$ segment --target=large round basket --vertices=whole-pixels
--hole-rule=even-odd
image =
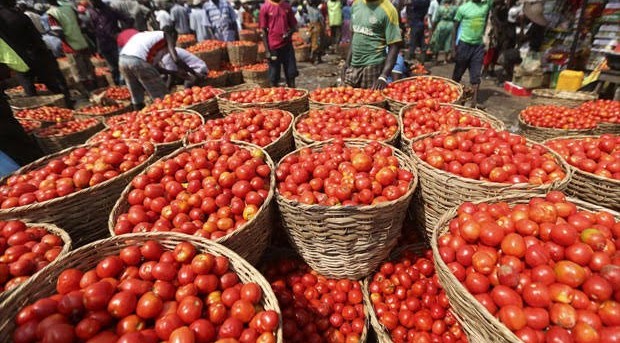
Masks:
[[[0,293],[0,305],[4,309],[6,305],[5,302],[12,294],[20,292],[21,289],[25,287],[33,287],[28,285],[31,280],[41,274],[46,274],[56,266],[59,260],[71,250],[72,241],[70,237],[66,232],[55,225],[46,223],[25,223],[29,227],[42,227],[48,232],[58,236],[62,240],[64,244],[57,258],[45,267],[29,277],[29,279],[20,284],[16,287],[8,291],[4,291]]]
[[[527,124],[520,113],[518,116],[518,121],[520,130],[522,134],[528,138],[538,142],[542,142],[553,138],[571,136],[575,136],[590,135],[594,134],[595,128],[591,129],[562,129],[550,128],[538,127]]]
[[[131,234],[103,239],[73,251],[59,259],[57,263],[45,273],[39,273],[29,281],[28,285],[18,292],[11,295],[3,305],[3,318],[0,322],[0,340],[4,342],[10,342],[15,326],[15,316],[21,308],[41,298],[54,294],[57,280],[61,272],[66,269],[75,268],[84,271],[95,268],[98,262],[106,256],[117,255],[123,248],[133,245],[141,245],[150,240],[158,241],[167,249],[172,250],[178,243],[188,242],[194,245],[198,252],[228,257],[230,265],[230,269],[238,275],[240,281],[244,283],[254,282],[260,286],[263,296],[261,306],[266,310],[272,310],[278,312],[280,319],[280,324],[275,334],[277,343],[283,343],[281,313],[278,302],[268,282],[255,268],[234,252],[219,244],[193,236],[168,232],[154,232]]]
[[[357,206],[335,206],[309,205],[290,200],[276,192],[276,197],[284,228],[294,248],[314,270],[328,277],[358,279],[365,277],[375,270],[380,263],[386,259],[399,238],[407,210],[418,181],[415,167],[404,153],[394,148],[394,154],[398,159],[402,168],[415,174],[408,192],[398,199],[373,205]],[[371,141],[364,140],[345,140],[347,146],[363,147]],[[319,149],[331,141],[314,143],[308,147],[314,150]]]
[[[60,94],[54,94],[52,95],[45,95],[29,97],[27,96],[25,97],[13,98],[9,100],[11,107],[15,110],[31,109],[46,106],[65,107],[64,95]]]
[[[572,172],[572,177],[566,188],[566,192],[572,196],[593,204],[599,205],[616,211],[620,211],[620,180],[602,177],[598,175],[584,171],[569,164],[568,165]],[[558,141],[566,139],[576,139],[597,138],[600,136],[572,136],[574,137],[557,138],[545,141],[545,145],[551,141]]]
[[[223,50],[220,48],[212,49],[214,50],[195,52],[194,54],[203,61],[205,62],[209,70],[220,70],[221,66]]]
[[[545,104],[553,103],[554,105],[570,107],[576,107],[587,101],[595,100],[598,98],[598,94],[594,92],[575,92],[550,89],[536,89],[531,91],[533,96],[532,104]]]
[[[131,96],[129,94],[127,97],[120,99],[116,99],[110,98],[105,95],[104,95],[100,98],[107,100],[105,101],[114,102],[125,101],[129,101],[131,100]],[[99,88],[93,91],[92,94],[93,95],[98,96],[107,91],[110,87],[102,87],[104,88]]]
[[[86,117],[104,117],[106,118],[121,114],[128,112],[132,110],[132,106],[130,103],[126,102],[116,102],[122,106],[122,107],[112,111],[101,114],[92,114],[85,112],[81,112],[80,109],[75,110],[75,114],[78,115]]]
[[[243,70],[241,70],[244,82],[252,83],[257,84],[266,88],[269,84],[268,69],[263,71],[249,70],[241,69]]]
[[[433,233],[433,229],[441,216],[448,210],[465,202],[504,195],[519,194],[527,192],[534,194],[545,194],[552,190],[564,190],[571,179],[571,170],[566,162],[555,152],[545,147],[564,171],[566,175],[564,179],[541,185],[535,185],[527,183],[512,184],[470,179],[435,168],[424,161],[416,154],[411,151],[409,155],[418,169],[420,178],[420,194],[422,202],[413,208],[414,221],[425,226],[428,239]],[[440,132],[429,133],[415,138],[411,143],[440,134]],[[472,128],[456,128],[450,132],[467,131]],[[527,139],[528,145],[541,144]]]
[[[244,82],[243,75],[241,70],[236,70],[232,71],[228,71],[225,73],[227,77],[227,80],[226,85],[229,86],[233,86],[241,84]]]
[[[440,256],[437,241],[439,236],[449,231],[449,222],[456,216],[457,208],[452,208],[443,215],[436,226],[431,239],[431,245],[433,253],[436,272],[442,285],[447,294],[454,313],[458,315],[465,330],[469,333],[476,332],[476,339],[469,337],[471,342],[523,343],[520,339],[482,306],[477,300],[458,280],[452,273]],[[494,202],[507,202],[510,206],[521,203],[526,203],[533,197],[541,195],[524,193],[519,195],[504,196],[476,201],[473,203]],[[614,215],[616,220],[620,220],[620,214],[601,207],[572,198],[566,199],[574,203],[580,209],[596,212],[601,211],[607,211]]]
[[[208,119],[219,115],[219,108],[217,103],[217,99],[218,98],[214,97],[204,102],[196,103],[186,107],[180,108],[183,110],[194,111],[201,115],[203,118]],[[220,94],[224,92],[222,89],[215,90]]]
[[[33,134],[35,139],[45,154],[51,154],[73,146],[85,143],[91,136],[105,128],[103,123],[100,118],[95,118],[98,122],[94,125],[81,131],[71,133],[66,135],[44,136],[39,135],[41,130],[36,130]]]
[[[600,122],[594,131],[596,135],[600,135],[608,133],[609,134],[615,134],[620,135],[620,123],[612,123]]]
[[[303,92],[302,96],[289,100],[277,102],[264,102],[242,103],[229,100],[229,97],[232,92],[232,90],[217,96],[220,112],[225,115],[234,112],[248,108],[254,107],[267,108],[276,108],[290,112],[296,116],[304,112],[308,111],[309,107],[308,100],[308,90],[297,89]]]
[[[422,75],[424,76],[415,76],[402,79],[394,82],[393,84],[400,83],[416,79],[423,78],[428,78],[440,80],[456,88],[458,93],[458,97],[451,103],[457,103],[463,95],[463,85],[448,78],[437,76]],[[391,98],[387,94],[385,95],[390,110],[396,113],[398,113],[403,107],[409,103],[404,102]]]
[[[295,118],[293,125],[293,135],[295,146],[298,149],[318,142],[309,138],[305,137],[297,131],[297,124],[308,116],[310,111],[315,110],[321,110],[325,108],[323,107],[316,109],[312,109],[309,111],[303,113],[299,116]],[[384,143],[396,147],[399,141],[400,131],[401,130],[397,130],[392,136],[387,139],[382,141]],[[362,107],[369,108],[375,110],[384,110],[386,109],[374,106],[366,105],[362,105],[357,107],[358,108]],[[391,116],[398,117],[394,113],[387,111]],[[334,106],[341,106],[339,105],[331,105]]]
[[[385,100],[380,101],[376,102],[356,103],[347,103],[341,104],[333,103],[329,103],[313,100],[309,97],[309,107],[312,111],[312,109],[320,109],[329,106],[339,106],[345,108],[356,108],[362,106],[370,106],[382,108],[387,108],[387,101]]]
[[[300,46],[296,46],[294,49],[295,58],[297,62],[306,62],[310,61],[310,46],[306,44]]]
[[[244,225],[227,235],[213,241],[225,246],[234,251],[252,264],[257,264],[269,243],[272,229],[273,211],[272,199],[275,186],[274,165],[268,154],[265,154],[265,160],[272,171],[270,178],[270,189],[269,194],[255,216]],[[126,200],[133,187],[130,183],[124,190],[116,202],[109,216],[108,223],[109,232],[111,236],[115,236],[114,227],[119,216],[127,211],[130,206]],[[203,146],[204,142],[180,148],[166,156],[159,160],[167,160],[185,151],[195,148]],[[259,147],[249,143],[238,141],[231,141],[236,145],[248,149],[258,149],[264,151]]]
[[[237,45],[231,44],[227,44],[227,47],[226,47],[230,63],[234,66],[241,66],[256,63],[257,59],[257,55],[258,47],[255,42],[244,42],[250,44]]]
[[[46,201],[23,206],[4,209],[0,209],[0,220],[17,219],[32,222],[40,222],[51,223],[63,228],[71,237],[75,248],[109,235],[105,230],[108,214],[122,190],[137,174],[154,160],[155,153],[134,168],[114,178],[93,186],[65,196],[56,198]],[[67,154],[74,149],[81,147],[89,147],[94,144],[85,144],[66,149],[52,155],[48,155],[21,168],[11,175],[22,174],[43,167],[51,160]],[[0,180],[0,184],[5,183],[9,175]]]
[[[479,119],[483,122],[488,123],[494,130],[505,130],[505,124],[494,116],[482,110],[463,106],[454,104],[440,104],[441,107],[451,107],[465,114],[470,115]],[[412,103],[405,106],[400,110],[398,118],[401,136],[402,150],[409,154],[412,154],[411,147],[412,139],[406,137],[404,133],[404,128],[403,119],[405,112],[412,108],[416,107],[416,103]],[[417,137],[413,137],[414,140]]]
[[[239,35],[240,41],[244,41],[257,42],[259,37],[258,33],[253,29],[244,29],[239,32]]]

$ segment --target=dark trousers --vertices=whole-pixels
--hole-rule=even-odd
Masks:
[[[421,54],[421,60],[424,61],[426,53],[426,47],[424,39],[424,22],[415,22],[410,24],[409,51],[409,58],[411,59],[415,56],[415,52],[416,48],[420,48]]]
[[[279,84],[281,77],[281,69],[283,68],[287,85],[291,86],[294,85],[295,79],[298,75],[294,50],[292,43],[289,43],[279,48],[274,51],[276,58],[269,60],[269,78],[271,86],[276,86]]]
[[[36,90],[34,84],[36,80],[46,85],[49,90],[53,93],[59,94],[63,94],[65,99],[65,105],[68,107],[72,107],[72,102],[70,97],[69,88],[63,75],[55,59],[54,60],[51,56],[42,58],[31,65],[29,65],[30,69],[27,73],[17,73],[17,77],[25,92],[29,96],[36,96]]]
[[[116,85],[120,85],[121,80],[119,68],[118,64],[119,62],[119,53],[118,48],[115,46],[108,49],[100,49],[101,54],[106,61],[109,66],[111,74]]]
[[[452,79],[457,82],[460,82],[465,72],[469,69],[470,83],[473,85],[480,84],[481,69],[482,69],[485,52],[484,45],[482,44],[471,44],[460,41],[456,48],[456,56]]]
[[[536,52],[540,51],[540,49],[544,41],[544,36],[546,28],[545,27],[532,22],[530,29],[527,32],[527,36],[529,40],[530,50]]]
[[[36,160],[44,155],[42,151],[29,135],[27,135],[20,124],[14,117],[10,106],[4,94],[0,94],[0,150],[10,157],[17,163],[22,166],[27,164]]]
[[[337,46],[340,42],[342,35],[342,26],[340,25],[336,26],[330,26],[332,42],[332,45]]]

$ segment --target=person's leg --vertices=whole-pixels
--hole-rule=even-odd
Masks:
[[[119,68],[120,72],[123,77],[130,92],[131,96],[131,100],[134,110],[141,109],[144,105],[144,89],[143,87],[134,73],[134,65],[137,59],[121,56],[119,59]]]
[[[369,66],[365,66],[362,68],[361,77],[360,88],[371,88],[377,80],[381,74],[383,67],[383,63],[378,64]]]
[[[410,50],[411,48],[410,54],[411,58],[415,57],[415,52],[417,48],[420,48],[421,57],[421,61],[424,62],[425,58],[424,43],[424,23],[416,23],[412,29],[412,36],[413,41]]]
[[[162,98],[166,95],[168,91],[166,86],[164,82],[161,77],[161,75],[154,66],[144,61],[140,61],[140,65],[134,71],[140,83],[152,99]]]
[[[415,30],[414,25],[410,25],[409,34],[409,44],[408,59],[411,60],[414,58],[415,54],[415,42],[414,44],[415,34],[414,35]]]
[[[456,50],[455,63],[452,76],[452,79],[457,82],[460,82],[463,76],[469,65],[468,45],[462,42],[457,45]]]
[[[106,61],[110,69],[111,74],[116,85],[120,85],[120,74],[118,66],[119,52],[117,47],[112,47],[108,49],[102,49],[100,52]]]
[[[472,86],[474,92],[472,100],[472,107],[476,107],[478,98],[477,98],[479,86],[481,81],[481,71],[485,52],[484,45],[481,44],[476,46],[472,46],[471,49],[472,49],[469,61],[469,69],[470,83]]]
[[[73,108],[74,102],[71,98],[69,88],[56,60],[50,55],[45,58],[40,59],[38,65],[33,70],[33,72],[40,81],[46,85],[51,92],[64,95],[65,106],[68,108]]]
[[[4,95],[0,95],[0,149],[12,159],[20,165],[25,165],[36,160],[44,155],[36,143],[24,131],[22,127],[14,117],[10,106]]]
[[[21,72],[16,73],[16,77],[19,83],[22,87],[24,89],[24,93],[28,96],[35,96],[37,95],[36,88],[34,82],[35,82],[34,77],[32,70],[30,70],[24,73],[19,73]]]
[[[281,49],[283,50],[282,57],[282,61],[286,82],[288,87],[295,88],[296,84],[295,83],[295,78],[299,75],[296,64],[296,60],[294,50],[292,44],[288,44]]]
[[[345,85],[350,86],[354,88],[359,88],[360,86],[363,67],[357,67],[349,66],[344,72],[344,79],[343,81]]]
[[[280,64],[278,60],[277,59],[275,60],[269,60],[268,65],[269,63],[269,81],[271,86],[274,87],[278,85],[280,77]]]

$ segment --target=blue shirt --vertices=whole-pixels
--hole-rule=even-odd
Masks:
[[[236,14],[234,10],[227,0],[219,0],[218,5],[217,5],[211,0],[210,0],[202,6],[206,13],[204,26],[211,28],[214,32],[215,36],[214,38],[223,41],[234,41],[236,37],[237,27],[236,19]]]

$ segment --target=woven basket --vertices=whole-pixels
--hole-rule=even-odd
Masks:
[[[436,226],[431,239],[431,245],[433,252],[436,273],[447,294],[454,313],[458,315],[464,328],[469,334],[475,333],[476,337],[469,336],[470,342],[523,343],[520,339],[484,308],[476,299],[455,277],[442,259],[438,250],[437,239],[442,234],[448,232],[448,223],[456,216],[457,208],[452,208],[443,215]],[[538,194],[529,194],[525,193],[477,201],[473,203],[492,202],[506,202],[510,205],[528,202],[531,197],[541,196]],[[575,203],[579,209],[594,211],[607,211],[614,215],[616,220],[620,220],[620,214],[596,205],[590,204],[577,199],[568,198],[568,201]]]
[[[129,101],[131,100],[131,96],[129,96],[126,98],[120,99],[116,99],[108,98],[107,96],[103,96],[103,99],[106,99],[107,101],[114,102],[125,101]],[[99,95],[107,90],[110,87],[104,87],[96,89],[91,93],[94,95]]]
[[[220,112],[224,115],[234,112],[253,107],[266,108],[276,108],[290,112],[296,116],[304,112],[308,111],[309,107],[308,102],[308,90],[302,90],[304,94],[300,97],[285,101],[268,103],[266,102],[241,103],[232,101],[228,99],[232,90],[217,96]]]
[[[243,69],[241,70],[244,82],[257,84],[261,86],[266,87],[269,85],[269,75],[268,77],[269,71],[267,70],[264,71],[246,70]]]
[[[370,106],[382,108],[387,108],[387,101],[383,100],[378,102],[358,103],[347,103],[341,104],[320,102],[309,98],[309,107],[312,111],[312,109],[320,109],[329,106],[338,106],[344,108],[356,108],[362,106]]]
[[[416,168],[407,157],[397,149],[392,150],[403,168],[413,173],[414,177],[408,192],[397,200],[366,206],[327,206],[302,204],[285,198],[276,191],[276,197],[285,230],[295,249],[314,270],[328,277],[358,279],[365,277],[378,267],[397,243],[409,204],[418,181]],[[363,147],[370,141],[360,140],[345,140],[347,146]],[[312,144],[309,148],[317,150],[331,141]]]
[[[408,81],[419,78],[429,78],[441,80],[457,88],[459,95],[452,103],[458,102],[463,95],[464,90],[463,85],[454,81],[450,79],[438,76],[432,75],[434,76],[423,75],[425,76],[415,76],[398,80],[394,82],[394,84]],[[390,110],[396,113],[400,111],[405,105],[410,104],[390,98],[387,94],[385,95]]]
[[[239,33],[240,41],[247,41],[254,42],[258,42],[258,37],[259,39],[258,33],[254,30],[249,30],[247,31],[243,31]]]
[[[574,136],[590,135],[594,134],[595,129],[562,129],[550,128],[538,127],[527,124],[522,117],[521,113],[519,113],[518,118],[519,126],[521,133],[529,139],[539,142],[559,137]]]
[[[596,204],[616,211],[620,211],[620,180],[602,177],[582,170],[569,164],[573,176],[567,186],[566,192],[572,196],[593,204]],[[568,139],[598,138],[598,136],[572,136],[574,137],[559,138],[548,140],[543,143],[546,144],[550,141]]]
[[[204,102],[194,104],[180,109],[185,110],[194,111],[201,115],[203,118],[207,119],[215,117],[219,115],[219,109],[216,97],[214,97]],[[224,92],[222,89],[216,89],[220,94]]]
[[[41,274],[46,274],[56,266],[59,260],[71,250],[72,241],[70,237],[66,232],[55,225],[44,223],[25,223],[29,227],[42,227],[48,232],[56,235],[61,238],[64,244],[57,258],[45,267],[34,274],[28,279],[11,290],[0,292],[0,306],[4,309],[6,305],[5,302],[10,296],[16,293],[19,293],[22,288],[27,287],[33,287],[31,286],[27,286],[33,278],[37,277]]]
[[[24,90],[8,89],[7,88],[4,92],[11,99],[24,97],[28,96],[25,92]],[[41,96],[53,94],[48,90],[36,90],[36,92],[37,96]]]
[[[234,71],[229,71],[225,73],[227,77],[227,83],[226,81],[227,86],[233,86],[241,84],[244,82],[243,75],[241,70],[238,70]]]
[[[227,44],[226,51],[227,49],[228,56],[230,63],[234,66],[241,66],[256,63],[257,59],[258,47],[256,43],[250,42],[252,44],[246,45],[237,45]]]
[[[215,77],[207,77],[206,80],[206,84],[210,86],[218,88],[219,87],[223,87],[227,86],[228,79],[228,75],[225,73],[223,73]]]
[[[433,229],[441,216],[448,210],[465,202],[504,195],[519,194],[526,192],[534,194],[544,194],[552,190],[564,190],[571,180],[571,170],[566,162],[555,152],[547,148],[548,152],[553,155],[558,163],[567,174],[563,180],[541,185],[535,185],[527,183],[514,184],[500,183],[465,178],[431,166],[412,152],[409,155],[418,168],[420,177],[421,203],[414,207],[414,216],[417,223],[424,225],[428,239],[433,233]],[[440,131],[416,137],[411,143],[440,134]],[[456,128],[450,132],[467,131],[472,128]],[[528,145],[541,144],[527,139]]]
[[[40,222],[51,223],[63,228],[72,238],[74,247],[78,247],[93,241],[108,236],[104,229],[108,214],[118,196],[125,187],[137,174],[154,160],[155,153],[138,166],[114,178],[93,186],[65,196],[33,204],[0,210],[0,220],[16,219],[32,222]],[[48,155],[21,168],[13,174],[22,174],[44,166],[51,160],[67,154],[78,147],[89,147],[93,144],[86,144],[66,149],[52,155]],[[10,175],[0,179],[2,185]]]
[[[205,62],[209,70],[220,70],[221,66],[223,50],[220,48],[207,51],[195,52],[194,54],[203,61]]]
[[[33,134],[36,141],[44,152],[47,154],[51,154],[73,146],[85,143],[91,136],[104,129],[105,127],[101,119],[97,118],[97,124],[78,132],[74,132],[66,135],[50,136],[40,136],[39,133],[40,130],[36,130]]]
[[[240,281],[244,283],[253,282],[259,285],[263,293],[262,307],[267,310],[274,310],[279,314],[280,322],[275,335],[277,343],[283,343],[281,313],[278,302],[269,284],[261,274],[234,252],[218,244],[196,237],[178,233],[162,232],[153,232],[127,235],[103,239],[73,251],[61,258],[56,265],[44,274],[40,273],[29,282],[28,287],[24,287],[17,293],[12,294],[3,307],[3,319],[0,323],[0,340],[10,343],[12,334],[15,329],[14,317],[22,307],[44,297],[49,296],[55,293],[56,281],[62,271],[71,268],[76,268],[83,271],[94,268],[100,260],[107,256],[118,254],[120,250],[128,246],[144,243],[150,240],[156,240],[169,250],[173,249],[178,243],[189,242],[196,246],[198,252],[210,253],[219,256],[224,256],[228,258],[230,263],[230,269],[238,275]]]
[[[594,131],[595,135],[609,134],[613,134],[620,135],[620,123],[599,123]]]
[[[293,135],[295,146],[298,149],[318,142],[311,139],[305,137],[298,132],[296,128],[298,123],[309,115],[309,111],[303,113],[299,116],[295,118],[293,125]],[[400,130],[397,130],[391,137],[380,142],[396,147],[399,141],[400,134]],[[384,110],[384,108],[374,106],[364,105],[362,106],[358,106],[357,108],[361,107],[370,108],[376,110]],[[397,116],[393,113],[387,112],[395,117]],[[334,106],[341,106],[339,105],[331,105]],[[321,110],[322,108],[316,109]]]
[[[124,106],[123,107],[113,111],[105,113],[106,114],[91,114],[83,112],[79,112],[81,111],[79,109],[75,111],[75,114],[78,115],[86,117],[102,117],[106,118],[121,114],[128,112],[132,110],[132,105],[129,103],[119,103]]]
[[[505,130],[505,125],[503,122],[492,115],[486,112],[481,110],[463,106],[452,104],[440,104],[441,107],[448,106],[446,107],[451,107],[461,112],[472,116],[478,118],[482,121],[490,124],[492,128],[499,131],[501,130]],[[411,149],[412,139],[407,138],[404,133],[404,126],[403,121],[404,113],[410,109],[410,108],[415,107],[417,103],[412,103],[401,108],[398,118],[400,130],[402,145],[402,150],[409,154],[412,153]]]
[[[310,59],[310,50],[311,50],[309,45],[302,45],[294,48],[294,52],[296,61],[299,62],[308,62]]]
[[[533,98],[531,104],[549,104],[550,102],[556,105],[570,107],[576,107],[587,101],[595,100],[598,98],[598,94],[593,92],[578,92],[564,91],[552,89],[536,89],[532,91]]]
[[[43,95],[39,96],[27,97],[13,98],[9,100],[11,107],[15,110],[31,109],[46,106],[65,107],[64,95],[60,94],[54,94],[52,95]]]
[[[272,171],[270,178],[270,191],[268,196],[255,216],[243,226],[237,229],[231,233],[221,238],[214,240],[214,242],[219,243],[229,248],[254,265],[258,263],[270,240],[273,215],[272,199],[275,186],[274,165],[268,154],[265,154],[267,163]],[[130,183],[120,195],[109,216],[108,225],[109,232],[111,236],[115,236],[114,227],[119,216],[127,211],[130,206],[127,202],[127,198],[133,187]],[[203,146],[204,142],[183,147],[178,149],[160,159],[165,160],[172,158],[182,152],[194,148]],[[252,149],[262,149],[255,145],[249,143],[238,141],[230,141],[241,147]]]

